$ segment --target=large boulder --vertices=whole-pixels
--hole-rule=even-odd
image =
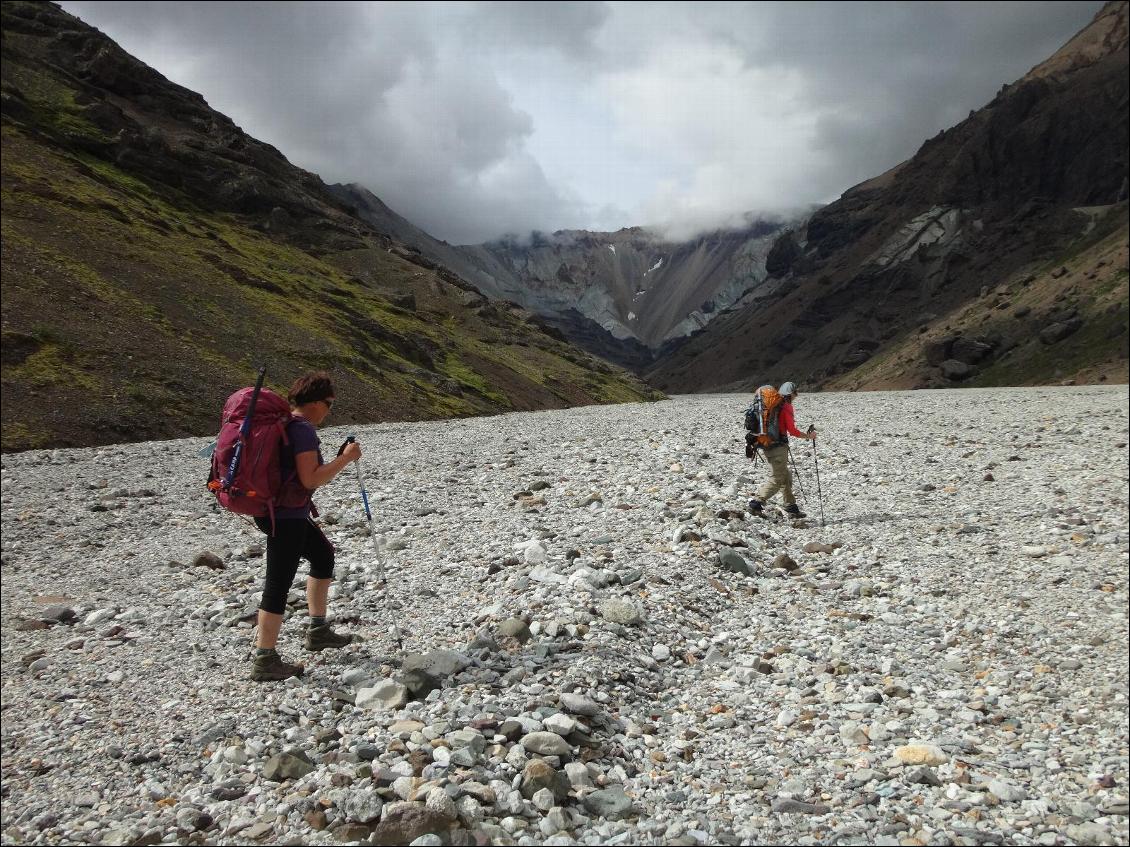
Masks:
[[[453,650],[438,650],[423,654],[410,654],[403,660],[402,671],[406,673],[416,670],[421,670],[437,678],[442,678],[453,675],[461,671],[471,663],[470,658]]]
[[[553,755],[565,757],[570,755],[572,749],[568,742],[556,733],[543,731],[535,731],[524,736],[520,741],[528,751],[545,756]]]
[[[960,337],[953,342],[949,356],[953,359],[972,364],[976,364],[986,358],[992,352],[992,347],[980,340]]]
[[[725,570],[733,572],[743,576],[751,576],[755,575],[755,571],[750,565],[746,558],[731,547],[725,546],[720,549],[718,554],[720,566]]]
[[[499,636],[512,638],[523,644],[531,638],[531,632],[526,622],[518,618],[511,618],[504,621],[499,625],[498,630]]]
[[[604,601],[599,607],[599,611],[604,620],[623,625],[633,625],[642,622],[642,616],[638,607],[631,600],[611,598]]]
[[[536,759],[529,762],[524,769],[520,785],[520,791],[527,800],[531,799],[536,792],[543,789],[547,789],[551,791],[559,802],[564,800],[568,795],[571,786],[568,775],[564,772],[555,770],[549,763],[541,759]]]
[[[951,358],[951,352],[954,344],[957,339],[954,335],[947,337],[933,340],[926,343],[923,347],[923,350],[927,363],[934,366],[939,366],[946,360]]]
[[[401,709],[408,701],[408,692],[405,686],[390,680],[383,680],[370,687],[360,688],[355,697],[355,707],[363,709],[372,709],[383,708],[393,710]]]
[[[941,369],[944,376],[948,379],[954,381],[958,381],[966,379],[974,373],[974,368],[970,365],[964,362],[954,359],[949,359],[941,363]]]
[[[373,829],[370,842],[375,844],[390,845],[407,845],[423,835],[445,833],[450,829],[451,821],[445,814],[418,802],[395,802],[387,805],[382,821]]]
[[[271,757],[264,766],[262,772],[262,777],[266,780],[274,782],[282,782],[293,779],[298,779],[315,770],[315,766],[301,749],[291,749]]]
[[[380,796],[374,791],[363,789],[358,789],[349,792],[341,808],[347,820],[354,823],[366,824],[378,822],[384,805]]]
[[[591,815],[612,820],[616,820],[626,817],[631,814],[633,806],[631,798],[626,795],[622,787],[617,784],[608,789],[594,792],[585,796],[582,802],[584,807]]]
[[[1061,322],[1055,322],[1047,326],[1040,332],[1039,336],[1042,343],[1049,345],[1053,344],[1071,335],[1081,328],[1082,324],[1082,320],[1076,318]]]
[[[430,692],[443,687],[441,679],[421,669],[414,669],[401,674],[397,677],[397,681],[403,685],[411,695],[410,699],[423,701]]]

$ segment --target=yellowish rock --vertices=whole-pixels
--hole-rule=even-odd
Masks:
[[[425,725],[421,722],[412,720],[403,720],[392,723],[389,728],[390,733],[395,734],[399,734],[406,733],[410,734],[423,729]]]
[[[912,744],[898,747],[894,752],[894,756],[902,763],[908,765],[925,765],[934,766],[943,764],[948,761],[948,755],[937,746],[930,744]]]

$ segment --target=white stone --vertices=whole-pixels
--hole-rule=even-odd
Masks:
[[[546,717],[543,721],[546,730],[561,736],[566,736],[575,730],[577,724],[576,720],[564,714],[558,713]]]
[[[547,558],[547,551],[544,545],[535,540],[532,540],[519,547],[523,556],[525,562],[529,564],[540,564],[546,562]]]
[[[357,693],[355,699],[355,704],[358,708],[367,709],[381,708],[388,709],[396,709],[402,707],[407,701],[407,689],[402,685],[389,680],[385,680],[370,687],[360,689]]]
[[[783,727],[787,727],[796,722],[799,716],[795,711],[788,709],[784,709],[779,712],[776,721],[777,725]]]
[[[425,805],[434,812],[450,820],[455,820],[457,816],[457,808],[455,803],[451,797],[441,788],[437,787],[428,792]]]

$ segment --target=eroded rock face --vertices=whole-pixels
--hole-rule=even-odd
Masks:
[[[801,221],[755,223],[743,229],[706,234],[688,242],[669,241],[639,227],[612,233],[563,231],[548,235],[537,235],[530,242],[502,241],[462,248],[469,259],[492,270],[498,295],[550,318],[572,338],[570,326],[560,319],[574,311],[621,341],[641,343],[654,351],[667,342],[692,334],[758,286],[769,276],[766,263],[781,230],[786,226],[796,227]]]
[[[805,217],[789,221],[756,221],[741,229],[704,234],[689,241],[670,240],[640,227],[609,233],[570,230],[533,234],[527,239],[503,239],[488,243],[455,247],[437,240],[405,221],[361,186],[334,186],[335,193],[355,206],[363,218],[416,248],[429,259],[454,270],[496,300],[515,302],[539,316],[576,345],[637,371],[650,365],[666,344],[675,344],[766,284],[768,256],[783,228],[801,228]]]
[[[957,246],[961,236],[966,214],[959,209],[940,207],[935,207],[907,222],[870,258],[869,262],[884,268],[891,268],[927,253],[933,258],[940,258]]]
[[[770,276],[783,277],[792,271],[798,260],[804,255],[804,251],[794,231],[790,229],[777,238],[766,257],[766,271]]]

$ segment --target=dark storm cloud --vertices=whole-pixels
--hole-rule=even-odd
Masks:
[[[718,37],[731,37],[754,67],[790,66],[803,70],[807,106],[819,114],[813,148],[829,157],[820,174],[813,174],[812,199],[823,199],[886,170],[912,155],[928,137],[961,121],[971,111],[986,105],[1004,84],[1011,83],[1058,49],[1101,8],[1102,2],[990,3],[974,2],[918,3],[819,2],[764,5],[762,19],[716,25]]]
[[[466,12],[467,34],[481,44],[508,50],[533,50],[552,49],[567,57],[580,60],[597,59],[594,42],[595,36],[611,14],[609,4],[602,2],[547,3],[518,0],[515,2],[488,2],[476,4]]]
[[[247,132],[275,145],[296,163],[332,181],[359,182],[372,188],[392,207],[436,235],[457,242],[481,240],[502,231],[551,227],[572,211],[573,201],[548,182],[539,164],[524,149],[524,140],[532,130],[532,117],[516,108],[488,65],[447,37],[443,29],[490,16],[490,10],[468,16],[413,4],[297,3],[190,3],[77,2],[64,4],[69,11],[101,28],[130,51],[176,81],[204,94],[210,105],[235,119]],[[564,48],[577,49],[576,28],[564,28]]]
[[[403,3],[83,2],[62,4],[173,80],[196,91],[248,131],[330,182],[361,182],[415,224],[454,243],[480,241],[508,232],[662,223],[682,234],[735,221],[747,210],[787,209],[825,200],[911,156],[924,140],[957,122],[1059,47],[1097,12],[1100,2],[996,3]]]

